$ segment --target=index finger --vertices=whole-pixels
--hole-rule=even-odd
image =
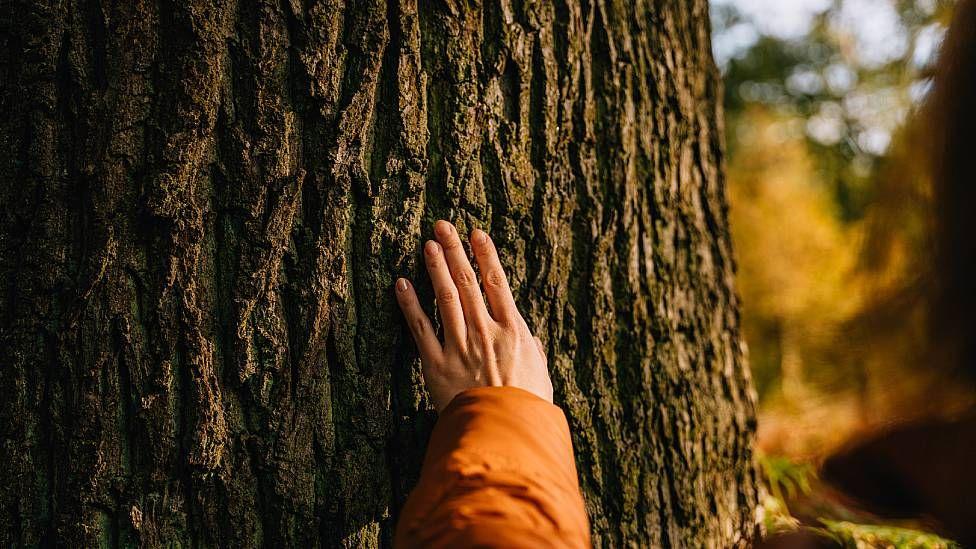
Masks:
[[[421,307],[413,287],[408,280],[401,278],[396,283],[396,298],[413,336],[422,360],[426,364],[440,363],[442,359],[442,348],[431,323],[428,317]]]

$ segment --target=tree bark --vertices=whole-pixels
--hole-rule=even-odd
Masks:
[[[596,546],[729,546],[750,538],[755,528],[758,493],[751,444],[755,423],[750,382],[741,347],[724,190],[718,77],[710,53],[706,0],[373,0],[212,1],[0,0],[0,127],[2,415],[0,546],[389,546],[397,513],[416,480],[434,415],[422,385],[417,356],[394,303],[392,285],[398,275],[417,280],[426,307],[432,304],[419,250],[437,218],[488,229],[498,244],[526,321],[546,345],[557,399],[569,418]]]

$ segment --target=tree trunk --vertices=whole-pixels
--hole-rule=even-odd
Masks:
[[[751,444],[755,420],[749,379],[741,348],[723,181],[718,77],[710,54],[707,2],[549,0],[219,1],[1,0],[0,125],[2,416],[0,546],[389,546],[398,511],[417,477],[434,416],[421,382],[418,358],[394,302],[392,283],[398,275],[416,279],[426,305],[432,303],[419,252],[437,218],[489,230],[499,245],[522,312],[547,347],[557,400],[569,417],[596,546],[729,546],[753,535],[758,496]]]

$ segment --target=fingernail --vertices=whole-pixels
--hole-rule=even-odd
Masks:
[[[478,244],[485,244],[487,241],[487,233],[479,229],[475,229],[472,233],[472,241]]]
[[[444,220],[438,220],[435,225],[435,232],[443,236],[449,236],[451,233],[451,229],[452,227],[450,223]]]
[[[397,290],[401,292],[406,291],[408,287],[408,283],[406,279],[404,278],[399,278],[396,284],[396,286]]]
[[[433,256],[438,254],[440,246],[436,242],[431,240],[426,243],[425,249],[426,253]]]

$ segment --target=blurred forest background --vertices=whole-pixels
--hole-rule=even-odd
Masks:
[[[930,186],[924,154],[926,134],[917,112],[931,84],[930,74],[953,3],[935,0],[718,0],[713,3],[714,50],[725,79],[728,174],[732,222],[739,266],[738,287],[742,299],[744,328],[761,409],[760,442],[763,450],[800,458],[826,454],[857,430],[921,414],[945,414],[968,404],[969,396],[944,382],[928,343],[925,304],[931,246]]]
[[[713,48],[724,78],[728,159],[727,172],[744,328],[755,385],[759,394],[759,444],[768,476],[785,480],[789,492],[806,486],[818,462],[843,445],[884,425],[923,417],[950,416],[973,405],[972,391],[948,378],[936,345],[931,342],[927,302],[932,281],[932,191],[926,159],[927,131],[922,113],[941,41],[952,14],[953,2],[938,0],[712,0]]]

